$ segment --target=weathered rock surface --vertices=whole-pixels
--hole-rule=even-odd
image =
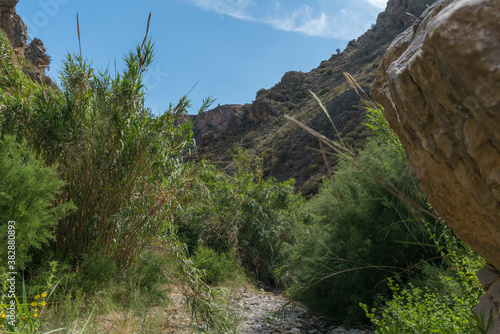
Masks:
[[[31,43],[26,47],[25,51],[25,59],[29,60],[31,63],[39,69],[44,70],[49,66],[50,62],[50,56],[47,55],[45,47],[43,43],[40,39],[36,38],[31,41]]]
[[[226,105],[220,106],[219,106],[201,114],[194,120],[195,134],[198,142],[205,146],[211,143],[219,133],[232,133],[236,131],[240,128],[245,113],[242,105]]]
[[[403,143],[412,169],[421,183],[424,192],[435,209],[460,238],[486,259],[489,264],[489,271],[496,276],[500,268],[500,2],[496,0],[439,0],[433,5],[408,29],[395,40],[385,55],[372,88],[372,96],[385,107],[386,118]],[[488,298],[498,315],[499,309],[500,289],[494,289]],[[493,286],[491,276],[484,285]]]
[[[5,32],[15,51],[18,55],[22,55],[27,41],[27,28],[21,18],[16,12],[15,7],[19,0],[0,0],[0,28]]]

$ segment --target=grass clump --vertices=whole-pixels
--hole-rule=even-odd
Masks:
[[[236,254],[235,250],[231,250],[228,252],[219,253],[209,248],[199,245],[192,257],[194,264],[200,271],[204,272],[203,281],[211,285],[220,285],[235,280],[242,274],[240,271],[240,264]]]

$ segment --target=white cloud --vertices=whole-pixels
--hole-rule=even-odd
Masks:
[[[308,35],[347,40],[358,36],[364,32],[374,20],[380,8],[385,7],[387,0],[351,0],[347,2],[340,0],[221,0],[185,0],[200,8],[239,19],[267,24],[278,30],[298,32]],[[372,6],[366,6],[367,1]]]
[[[253,0],[189,0],[193,3],[198,7],[202,8],[202,9],[214,11],[220,14],[226,15],[240,19],[249,19],[245,13],[245,9],[246,9],[253,4]]]
[[[366,0],[367,2],[376,7],[382,9],[382,10],[386,8],[388,0]]]

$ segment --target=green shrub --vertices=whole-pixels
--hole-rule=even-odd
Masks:
[[[120,305],[131,308],[140,315],[148,312],[150,307],[160,305],[165,305],[169,300],[165,284],[169,283],[167,279],[158,266],[154,265],[150,262],[142,261],[138,261],[121,273],[119,282],[111,290],[113,300]],[[145,256],[151,261],[160,265],[166,265],[167,261],[166,256],[153,252],[148,252]]]
[[[329,92],[330,92],[331,88],[330,87],[326,87],[324,88],[320,91],[318,95],[321,96]]]
[[[414,216],[414,211],[400,200],[391,194],[373,179],[344,159],[340,159],[339,167],[335,174],[335,185],[328,179],[323,185],[318,195],[309,202],[309,208],[315,212],[318,218],[309,228],[309,233],[302,237],[296,236],[299,241],[295,249],[295,266],[292,266],[294,280],[291,291],[301,301],[314,310],[333,315],[347,322],[359,322],[365,317],[358,303],[372,304],[375,295],[389,293],[383,284],[379,284],[384,278],[393,275],[424,258],[434,256],[433,247],[429,245],[427,232],[420,223],[425,217]],[[359,159],[383,177],[408,193],[411,189],[412,180],[406,169],[407,164],[404,156],[395,154],[384,145],[372,140],[358,155]]]
[[[176,173],[181,155],[194,146],[190,122],[176,123],[191,102],[185,96],[175,105],[171,105],[163,115],[154,118],[144,106],[145,93],[142,77],[153,59],[153,46],[152,42],[144,43],[124,58],[127,67],[122,73],[112,77],[107,71],[101,72],[95,69],[81,57],[68,55],[61,72],[61,91],[54,91],[34,85],[21,84],[26,80],[16,69],[7,47],[8,41],[1,39],[0,44],[1,61],[8,66],[5,75],[7,79],[0,80],[0,104],[3,109],[0,115],[2,133],[14,133],[23,138],[50,162],[58,162],[61,176],[67,184],[61,197],[76,204],[78,210],[59,223],[56,230],[56,248],[60,257],[70,257],[75,260],[81,256],[94,256],[100,253],[111,258],[120,266],[128,266],[135,255],[161,231],[169,213],[164,209],[169,196],[163,182],[170,175]],[[210,102],[206,100],[202,108],[207,107]]]
[[[236,256],[236,252],[233,250],[226,252],[219,253],[211,249],[199,245],[193,256],[193,261],[196,267],[197,268],[205,272],[203,279],[207,284],[213,284],[217,285],[235,279],[239,274],[240,266],[239,261]]]
[[[445,244],[442,251],[444,261],[440,266],[428,264],[422,267],[422,276],[414,279],[406,284],[401,284],[390,279],[388,284],[393,296],[382,306],[368,311],[367,305],[362,305],[368,317],[378,328],[378,333],[388,332],[390,328],[398,328],[401,333],[415,334],[422,333],[468,333],[473,334],[478,333],[476,317],[473,309],[480,295],[484,293],[475,273],[484,265],[484,261],[467,246],[454,237],[447,227],[442,236]]]
[[[80,266],[79,277],[77,286],[85,292],[89,292],[92,294],[108,287],[109,283],[115,281],[119,275],[119,271],[114,261],[109,257],[98,254],[94,256],[86,258]]]
[[[26,140],[20,143],[12,136],[6,136],[0,142],[0,236],[0,261],[2,265],[10,264],[7,260],[7,249],[12,250],[9,260],[14,260],[16,268],[25,268],[36,253],[41,251],[43,247],[47,247],[49,242],[55,239],[53,230],[58,221],[74,209],[74,206],[68,203],[57,203],[56,199],[61,193],[65,183],[58,178],[56,166],[46,166],[44,160],[33,153],[27,146]]]
[[[298,99],[296,100],[306,97],[306,95],[303,91],[299,90],[300,91],[296,91],[294,94],[294,99]]]
[[[203,193],[192,202],[186,204],[185,208],[176,215],[176,222],[180,239],[187,243],[192,253],[200,244],[220,253],[236,251],[243,267],[269,285],[275,282],[274,271],[281,266],[288,257],[283,247],[286,243],[293,242],[292,231],[301,228],[302,222],[309,216],[303,212],[303,200],[301,196],[294,193],[293,180],[282,183],[275,180],[263,180],[261,170],[253,171],[251,166],[259,165],[254,159],[241,150],[235,156],[234,175],[229,177],[219,172],[212,166],[201,163],[197,173],[207,191]]]

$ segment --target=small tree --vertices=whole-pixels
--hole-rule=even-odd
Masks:
[[[45,162],[28,149],[26,141],[18,143],[13,136],[6,136],[0,143],[0,264],[8,264],[5,260],[8,255],[8,245],[15,245],[15,249],[12,246],[9,250],[15,250],[11,254],[15,254],[15,264],[17,268],[25,268],[31,259],[33,254],[54,238],[53,229],[57,222],[73,210],[74,206],[69,203],[56,203],[56,197],[60,194],[65,183],[59,179],[55,166],[45,166]],[[8,238],[9,234],[16,237]]]

